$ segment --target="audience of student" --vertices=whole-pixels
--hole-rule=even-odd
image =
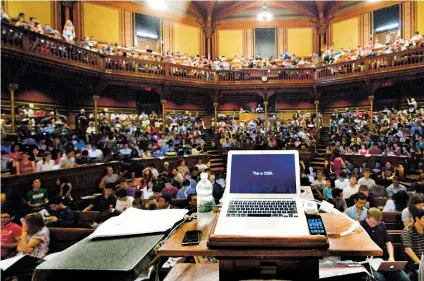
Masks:
[[[343,190],[343,195],[345,199],[351,198],[350,197],[354,194],[356,194],[359,190],[359,185],[357,184],[357,180],[356,176],[351,176],[351,177],[348,184]]]
[[[104,189],[107,184],[111,183],[115,183],[119,179],[119,175],[114,173],[113,169],[111,166],[107,166],[106,169],[106,174],[101,180],[99,184],[99,188],[102,189]]]
[[[188,204],[187,209],[196,212],[197,210],[197,194],[195,193],[191,193],[187,195],[187,202]]]
[[[166,194],[163,194],[159,197],[158,204],[159,209],[176,209],[176,207],[171,205],[171,198],[170,196]]]

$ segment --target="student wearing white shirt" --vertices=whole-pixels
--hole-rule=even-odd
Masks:
[[[127,196],[127,191],[124,189],[120,189],[115,192],[117,199],[115,209],[120,212],[123,212],[129,208],[131,208],[134,200],[134,198],[130,196]]]
[[[55,161],[51,159],[51,153],[49,152],[45,152],[43,156],[43,160],[37,162],[36,167],[36,172],[47,171],[48,171],[52,170],[55,165]]]
[[[372,171],[368,168],[367,167],[364,171],[364,173],[363,177],[359,179],[358,184],[359,185],[366,185],[370,190],[375,187],[376,184],[374,180],[370,178],[371,172]]]
[[[357,180],[356,176],[352,175],[349,181],[349,183],[343,190],[343,197],[344,199],[348,199],[352,196],[350,195],[356,194],[359,190],[359,185],[357,185]]]
[[[346,173],[344,172],[340,172],[340,178],[335,181],[335,187],[342,190],[347,186],[349,182],[348,181],[346,178]]]
[[[131,156],[132,150],[131,148],[130,150],[128,143],[125,143],[123,146],[123,148],[119,150],[119,152],[122,157],[127,156]]]
[[[66,168],[71,168],[75,166],[75,155],[74,151],[67,151],[66,155],[60,159],[59,164],[59,165],[61,169]]]
[[[198,162],[199,163],[194,166],[197,167],[199,171],[199,172],[203,172],[204,170],[208,168],[207,165],[206,166],[203,162],[203,159],[199,158]]]

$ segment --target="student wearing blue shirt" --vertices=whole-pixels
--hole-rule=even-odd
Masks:
[[[354,205],[346,209],[345,212],[350,218],[359,222],[365,219],[367,215],[367,208],[364,207],[366,203],[366,195],[362,193],[359,192],[352,196],[354,200]]]
[[[178,200],[179,199],[186,199],[189,194],[194,194],[196,193],[195,189],[191,188],[191,184],[189,180],[185,179],[182,184],[183,187],[178,191],[176,196]]]
[[[325,197],[325,199],[329,199],[333,198],[332,194],[332,190],[335,188],[335,184],[334,181],[328,180],[327,181],[325,188],[324,186],[323,193]]]

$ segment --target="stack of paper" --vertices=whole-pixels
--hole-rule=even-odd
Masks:
[[[182,219],[188,210],[182,209],[149,210],[142,210],[134,208],[130,208],[117,217],[112,217],[98,227],[89,237],[89,239],[105,237],[113,237],[135,235],[139,234],[156,233],[164,232],[171,228],[176,222]]]

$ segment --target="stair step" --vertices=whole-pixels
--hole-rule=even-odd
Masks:
[[[222,167],[226,165],[222,162],[213,162],[215,163],[210,163],[210,167],[212,168],[213,167]]]
[[[222,162],[222,158],[220,157],[221,158],[216,158],[210,159],[210,162]]]
[[[213,167],[215,168],[210,168],[210,171],[214,173],[217,172],[221,172],[226,170],[226,168],[224,167],[219,167],[217,168]]]
[[[324,166],[325,164],[325,162],[310,162],[310,165],[314,165],[321,166],[319,165]]]
[[[414,181],[418,180],[419,176],[420,175],[416,175],[408,174],[405,178],[408,180]]]

